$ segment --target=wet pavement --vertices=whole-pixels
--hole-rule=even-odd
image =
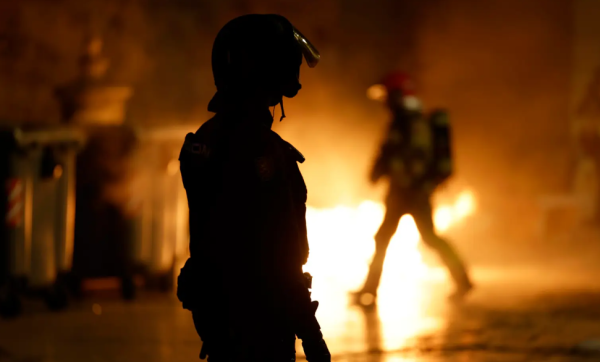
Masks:
[[[347,292],[316,279],[315,297],[322,302],[318,314],[335,361],[415,362],[424,361],[600,361],[600,282],[588,275],[575,276],[541,268],[531,269],[492,270],[476,269],[474,273],[478,288],[462,305],[453,305],[444,298],[449,290],[443,271],[432,269],[425,278],[383,279],[378,308],[368,310],[348,306]],[[77,303],[63,313],[47,313],[42,304],[34,301],[26,304],[26,314],[17,319],[0,322],[0,362],[30,361],[61,362],[116,362],[120,361],[169,362],[197,360],[201,343],[195,333],[190,316],[172,296],[145,295],[135,302],[125,303],[113,297],[97,297]],[[298,346],[299,360],[303,352]]]

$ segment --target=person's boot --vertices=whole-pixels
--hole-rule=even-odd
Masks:
[[[450,301],[457,302],[463,300],[466,296],[474,287],[471,281],[464,264],[452,246],[444,239],[438,238],[437,244],[439,245],[436,249],[441,259],[447,268],[450,275],[455,283],[456,289],[449,297]]]
[[[474,287],[474,285],[469,281],[468,283],[464,283],[457,286],[454,292],[450,294],[448,298],[452,302],[456,303],[460,302],[471,292]]]
[[[456,287],[454,292],[448,297],[451,302],[459,302],[463,300],[472,290],[474,286],[470,279],[464,266],[460,261],[456,260],[455,262],[448,265],[450,273],[454,281]]]
[[[382,262],[373,261],[370,268],[364,285],[361,290],[350,293],[350,304],[366,308],[374,307],[376,303],[377,291],[381,277],[382,271]]]
[[[374,308],[376,305],[376,301],[377,297],[376,293],[370,292],[363,289],[363,290],[352,292],[350,294],[350,304],[364,308]]]

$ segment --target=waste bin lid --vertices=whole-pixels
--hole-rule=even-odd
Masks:
[[[86,140],[86,134],[83,130],[71,127],[46,127],[34,128],[15,127],[15,128],[2,130],[3,132],[11,134],[13,139],[18,147],[26,147],[36,145],[61,144],[77,146],[75,145],[83,145]]]
[[[136,135],[140,140],[147,141],[161,141],[165,142],[172,141],[183,142],[184,139],[187,133],[196,131],[197,127],[192,126],[188,125],[176,125],[178,126],[154,127],[138,127],[134,129]]]

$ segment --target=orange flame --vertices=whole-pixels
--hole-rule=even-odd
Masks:
[[[369,201],[365,201],[355,208],[342,206],[326,209],[308,208],[307,213],[308,234],[311,250],[308,262],[304,269],[314,275],[313,297],[322,303],[318,313],[325,334],[339,334],[339,330],[346,330],[355,318],[347,314],[352,312],[346,309],[348,292],[359,289],[368,271],[368,267],[374,252],[374,243],[373,238],[383,218],[384,208],[382,204]],[[382,326],[384,348],[398,348],[402,341],[414,334],[416,329],[429,329],[435,321],[428,320],[421,309],[423,297],[422,288],[422,280],[437,279],[444,275],[439,269],[434,269],[425,264],[418,248],[420,236],[413,219],[410,215],[406,215],[402,219],[389,247],[384,267],[381,285],[378,292],[378,308]],[[475,198],[471,191],[462,191],[452,204],[438,206],[434,212],[434,222],[439,232],[444,233],[473,213],[476,207]]]

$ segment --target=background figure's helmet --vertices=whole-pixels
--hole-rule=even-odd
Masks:
[[[416,91],[414,82],[412,78],[406,73],[402,72],[396,72],[387,75],[382,81],[383,86],[385,87],[388,93],[390,93],[393,91],[400,91],[403,96],[414,96]]]
[[[421,104],[416,95],[416,88],[414,80],[406,73],[402,72],[393,72],[384,77],[380,84],[373,85],[368,89],[367,94],[370,99],[387,102],[390,107],[400,107],[409,110],[420,110]]]
[[[275,105],[280,102],[283,96],[290,98],[295,96],[300,89],[299,73],[303,55],[309,67],[315,67],[321,57],[315,47],[283,16],[270,14],[263,15],[253,14],[239,17],[232,20],[223,27],[217,36],[213,46],[212,55],[212,68],[217,92],[209,104],[209,111],[216,112],[222,103],[224,98],[240,96],[259,89],[267,92],[274,97]]]

